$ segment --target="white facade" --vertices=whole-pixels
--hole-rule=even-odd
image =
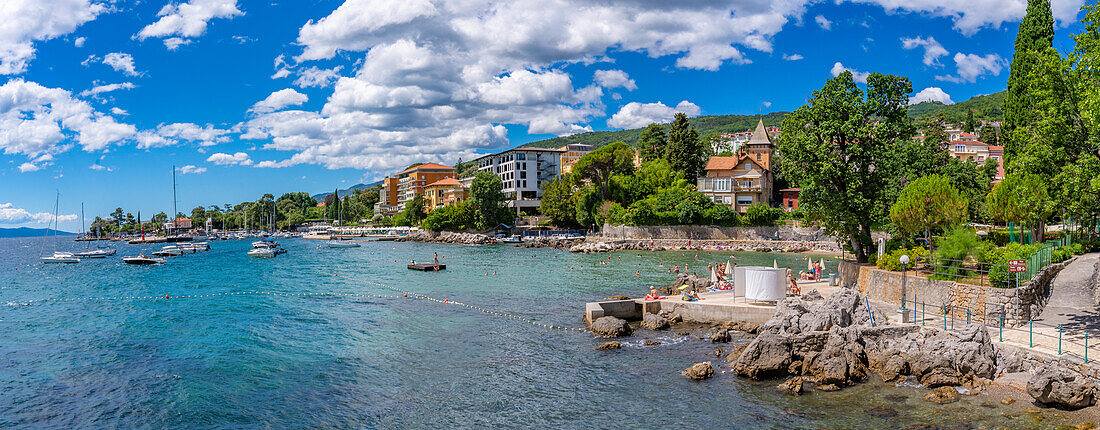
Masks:
[[[532,148],[518,148],[485,156],[476,160],[479,172],[484,171],[496,174],[501,180],[503,184],[503,192],[509,200],[508,206],[515,208],[537,208],[541,202],[541,186],[545,183],[552,180],[561,174],[561,156],[565,151],[558,149]]]

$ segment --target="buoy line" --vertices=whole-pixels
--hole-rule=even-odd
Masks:
[[[212,298],[219,297],[260,295],[290,297],[337,297],[358,298],[391,299],[410,298],[442,304],[455,305],[482,312],[489,315],[517,320],[533,325],[546,328],[565,331],[585,331],[585,329],[544,324],[519,315],[495,311],[472,305],[447,299],[442,300],[422,294],[401,290],[395,287],[371,281],[365,281],[366,283],[395,291],[402,295],[386,295],[351,293],[323,292],[301,293],[290,293],[267,291],[246,291],[183,295],[128,296],[103,297],[50,298],[21,301],[12,301],[7,304],[13,306],[31,305],[41,303],[111,302],[109,301],[170,300]]]
[[[509,318],[546,328],[567,331],[587,331],[583,328],[579,328],[559,326],[538,322],[519,315],[485,309],[479,306],[468,304],[447,299],[440,300],[426,295],[413,292],[405,291],[395,287],[380,283],[371,281],[363,281],[369,284],[392,290],[401,294],[405,297],[409,297],[432,301],[437,303],[457,305],[498,317]]]

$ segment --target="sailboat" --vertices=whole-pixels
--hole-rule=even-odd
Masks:
[[[126,264],[141,265],[146,265],[166,263],[166,260],[162,258],[153,258],[143,253],[138,256],[124,257],[122,259]],[[140,210],[137,217],[137,221],[141,231],[142,241],[145,237],[144,232],[144,225],[141,221]]]
[[[97,249],[88,251],[78,252],[73,255],[79,258],[104,258],[111,255],[115,255],[116,251],[109,247],[101,246],[97,246]],[[85,227],[85,223],[83,203],[81,205],[81,219],[82,223],[81,228],[83,235],[87,235],[87,231],[84,231]]]
[[[337,238],[326,242],[327,247],[332,248],[349,248],[360,247],[360,244],[358,242],[345,239],[342,240]],[[342,221],[343,204],[339,204],[340,210],[339,217]],[[340,195],[337,192],[335,199],[338,200]]]
[[[42,246],[40,250],[40,261],[43,263],[79,263],[80,259],[75,257],[72,252],[59,252],[55,250],[52,256],[48,257],[41,257],[41,254],[44,250],[44,246],[49,237],[50,228],[48,223],[46,234],[43,240]],[[56,248],[56,242],[58,227],[57,223],[59,199],[59,191],[55,200],[55,208],[53,220],[54,229],[55,245]]]

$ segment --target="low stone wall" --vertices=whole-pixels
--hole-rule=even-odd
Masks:
[[[605,225],[599,232],[591,235],[605,240],[626,239],[667,240],[696,240],[781,241],[836,242],[836,239],[828,236],[818,227],[779,226],[775,227],[727,227],[692,225],[668,226],[639,226]]]
[[[954,310],[953,317],[963,319],[967,317],[966,309],[970,309],[970,319],[976,323],[997,324],[1003,312],[1005,325],[1019,326],[1038,316],[1049,298],[1048,287],[1055,276],[1072,260],[1044,267],[1032,280],[1017,288],[998,288],[939,280],[932,280],[909,273],[906,277],[906,300],[914,300],[938,308],[946,304],[958,309]],[[900,305],[902,273],[883,270],[871,265],[859,265],[844,261],[840,267],[842,285],[855,288],[870,299]]]

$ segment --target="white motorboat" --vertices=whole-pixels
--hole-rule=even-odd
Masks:
[[[41,257],[40,261],[44,263],[79,263],[80,259],[75,257],[73,253],[67,252],[54,252],[53,256],[47,257]]]
[[[183,250],[177,246],[173,245],[165,246],[160,250],[152,253],[155,256],[179,256],[183,254]]]
[[[270,258],[274,257],[280,253],[274,248],[260,247],[262,248],[256,248],[247,252],[250,257],[263,258]]]
[[[76,253],[73,255],[79,258],[105,258],[108,256],[115,255],[116,251],[111,248],[100,248],[95,250]]]
[[[522,243],[523,241],[521,236],[517,235],[510,235],[512,236],[508,236],[501,239],[502,243]]]
[[[182,251],[194,253],[200,251],[205,251],[209,250],[209,245],[205,242],[196,242],[191,243],[181,243],[177,245]]]
[[[357,241],[345,240],[333,240],[326,242],[326,246],[330,248],[352,248],[361,246]]]
[[[140,254],[139,256],[133,257],[123,257],[122,259],[125,263],[129,264],[140,265],[144,265],[161,264],[166,262],[166,259],[162,258],[156,258],[150,257],[144,254]]]
[[[259,249],[266,248],[275,248],[279,246],[275,241],[271,240],[262,240],[258,241],[254,241],[252,244],[253,248]]]

